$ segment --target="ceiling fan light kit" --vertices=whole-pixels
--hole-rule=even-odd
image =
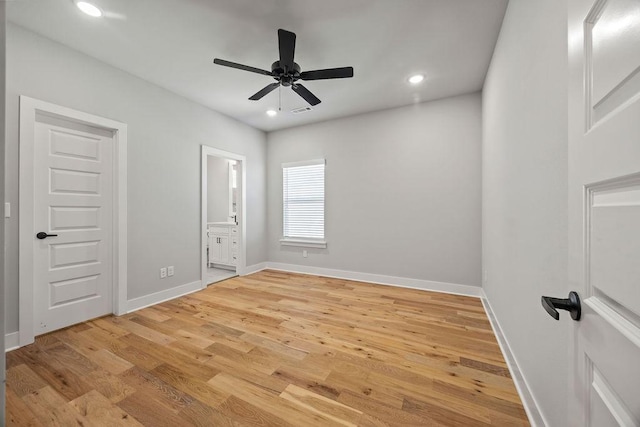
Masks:
[[[307,71],[302,71],[299,65],[294,61],[296,38],[296,34],[292,32],[281,29],[278,30],[279,52],[279,60],[275,61],[271,66],[271,71],[261,69],[216,58],[214,60],[215,64],[273,77],[277,81],[266,86],[250,97],[249,100],[259,100],[280,86],[289,87],[313,107],[322,101],[301,84],[297,83],[299,79],[305,81],[331,79],[346,78],[353,77],[353,67],[345,67]]]

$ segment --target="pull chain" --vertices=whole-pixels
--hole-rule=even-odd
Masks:
[[[281,106],[281,95],[282,85],[280,85],[279,88],[279,111],[282,111]]]

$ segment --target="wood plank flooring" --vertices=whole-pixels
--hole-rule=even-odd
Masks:
[[[314,276],[265,271],[224,281],[202,291],[120,317],[108,316],[38,337],[35,344],[7,353],[7,425],[114,426],[451,426],[517,426],[530,425],[479,299]]]

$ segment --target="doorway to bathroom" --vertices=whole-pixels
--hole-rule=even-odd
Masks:
[[[241,274],[245,266],[245,230],[245,168],[246,160],[244,156],[202,145],[202,165],[201,169],[202,187],[202,279],[203,287]]]

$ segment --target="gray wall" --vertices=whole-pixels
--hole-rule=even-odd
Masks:
[[[15,209],[7,227],[7,255],[6,306],[8,310],[8,333],[18,329],[18,170],[18,95],[24,95],[128,123],[128,207],[129,299],[153,293],[200,279],[200,214],[200,144],[208,145],[247,156],[247,263],[252,264],[266,261],[265,236],[265,175],[266,137],[264,133],[185,99],[124,72],[16,26],[9,24],[7,54],[7,194]],[[175,265],[175,277],[159,280],[159,267]]]
[[[550,318],[540,305],[540,295],[567,296],[567,50],[566,2],[554,0],[510,0],[483,92],[483,267],[487,278],[483,287],[523,373],[550,426],[566,426],[567,402],[569,321],[564,317],[560,323]]]
[[[5,417],[5,340],[5,315],[4,300],[5,282],[4,278],[5,270],[5,251],[4,212],[3,212],[5,197],[4,185],[5,183],[5,107],[4,103],[0,103],[0,206],[2,209],[2,215],[0,218],[0,243],[0,296],[2,296],[2,302],[0,302],[0,350],[2,354],[0,358],[0,424],[4,423]],[[0,99],[5,99],[6,43],[6,2],[0,2]]]
[[[207,199],[207,210],[208,222],[224,222],[229,221],[229,161],[223,158],[212,156],[208,156],[207,162],[208,166],[207,175],[207,190],[208,194]]]
[[[481,172],[480,168],[481,132],[481,98],[479,93],[268,133],[268,261],[470,285],[480,285]],[[302,248],[279,246],[282,233],[282,163],[326,157],[326,203],[325,214],[327,249],[309,249],[309,258],[302,258]]]

